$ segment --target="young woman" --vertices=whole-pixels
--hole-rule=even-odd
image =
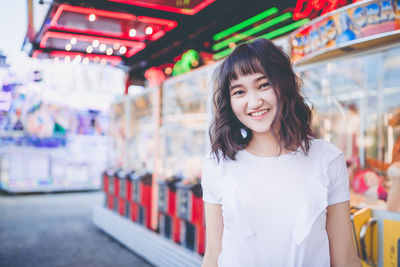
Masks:
[[[344,158],[340,150],[328,142],[310,137],[311,112],[300,93],[299,83],[292,69],[290,59],[269,40],[260,39],[253,42],[244,44],[236,48],[230,56],[224,60],[216,73],[216,88],[214,96],[215,116],[210,129],[212,152],[205,160],[202,172],[203,199],[205,203],[206,227],[206,250],[202,267],[217,266],[277,266],[281,267],[292,266],[361,266],[355,251],[350,220],[348,175]]]

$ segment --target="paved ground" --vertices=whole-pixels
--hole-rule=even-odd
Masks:
[[[91,267],[103,267],[136,266],[145,267],[151,265],[140,258],[95,227],[91,220],[93,204],[103,204],[103,194],[99,192],[86,192],[82,193],[64,193],[52,194],[20,195],[8,196],[0,193],[0,266],[5,267],[48,267],[74,266]]]

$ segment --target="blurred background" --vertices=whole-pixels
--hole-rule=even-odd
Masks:
[[[208,126],[212,117],[212,75],[219,62],[229,55],[237,45],[259,38],[271,39],[291,57],[296,72],[303,81],[302,92],[313,107],[313,134],[335,144],[344,152],[349,174],[354,242],[364,266],[400,266],[400,178],[395,169],[400,163],[400,1],[396,0],[316,0],[265,1],[247,0],[86,0],[18,0],[5,3],[0,15],[0,188],[0,266],[200,266],[204,252],[205,232],[202,191],[200,183],[202,160],[209,150]]]

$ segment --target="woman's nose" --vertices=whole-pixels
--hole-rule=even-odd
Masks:
[[[260,107],[262,104],[262,100],[258,95],[257,93],[251,93],[247,96],[249,96],[248,103],[248,107],[254,109]]]

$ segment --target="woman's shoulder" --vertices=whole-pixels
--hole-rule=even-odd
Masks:
[[[226,160],[220,155],[217,156],[213,153],[208,153],[204,158],[202,169],[202,175],[201,182],[203,189],[203,199],[207,202],[216,204],[220,204],[220,197],[221,199],[220,192],[223,188],[224,172],[225,165]]]
[[[221,151],[218,151],[218,153],[210,152],[208,152],[204,158],[203,163],[204,164],[211,166],[209,167],[217,168],[221,168],[226,165],[229,160],[230,162],[230,159],[225,157]]]
[[[335,158],[343,153],[337,146],[330,142],[323,139],[313,138],[311,141],[310,152],[319,155],[319,157],[329,160]]]

